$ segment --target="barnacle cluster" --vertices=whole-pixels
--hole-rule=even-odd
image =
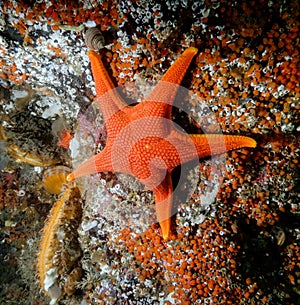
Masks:
[[[24,305],[45,302],[40,294],[30,298],[20,281],[20,277],[14,274],[20,253],[33,246],[28,242],[34,233],[39,233],[52,204],[68,203],[70,209],[66,223],[61,222],[52,232],[50,252],[46,263],[39,259],[43,278],[47,272],[58,295],[49,293],[53,300],[60,294],[60,302],[68,301],[81,304],[296,304],[299,297],[299,173],[300,90],[299,85],[299,3],[295,1],[213,1],[209,0],[191,1],[182,0],[157,2],[143,0],[133,1],[9,1],[3,0],[0,10],[0,110],[2,122],[0,144],[0,192],[1,254],[10,272],[0,272],[4,288],[0,296],[10,305],[23,293]],[[124,85],[128,94],[137,95],[133,82],[138,81],[143,90],[143,79],[156,82],[185,48],[194,45],[200,50],[183,84],[191,90],[194,97],[186,103],[194,117],[205,120],[205,109],[199,106],[203,100],[215,115],[224,133],[252,135],[259,144],[254,151],[239,150],[229,153],[221,170],[223,179],[215,199],[202,196],[205,189],[210,189],[213,195],[216,178],[209,175],[212,164],[208,161],[201,162],[199,169],[188,176],[189,181],[197,184],[197,188],[188,200],[179,206],[173,224],[171,240],[167,243],[162,241],[158,225],[136,224],[151,214],[152,194],[131,178],[108,174],[88,178],[82,189],[87,191],[89,183],[94,185],[93,194],[87,194],[82,213],[73,218],[71,188],[64,184],[64,173],[48,168],[53,160],[69,167],[68,144],[72,155],[86,154],[78,145],[76,136],[70,143],[70,132],[64,149],[58,145],[64,130],[72,130],[80,120],[87,128],[79,135],[83,141],[95,138],[94,151],[103,147],[105,131],[100,118],[97,125],[84,114],[95,94],[86,51],[86,45],[100,49],[105,66],[118,85]],[[41,182],[44,174],[46,189],[48,176],[57,195],[47,193]],[[87,28],[95,29],[89,44],[83,40],[82,35]],[[175,121],[183,121],[183,117],[174,111]],[[63,252],[72,249],[68,243],[75,245],[73,253]],[[213,132],[215,127],[210,125],[207,130]]]

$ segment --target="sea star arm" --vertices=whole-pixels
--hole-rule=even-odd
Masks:
[[[207,157],[213,155],[224,153],[228,151],[245,147],[256,148],[256,141],[251,138],[244,136],[240,136],[217,134],[193,134],[189,136],[195,146],[197,151],[197,155],[196,157],[201,158]],[[196,158],[192,155],[187,150],[185,155],[184,153],[185,162],[189,161]]]
[[[111,155],[108,150],[108,149],[104,148],[104,150],[99,153],[98,154],[93,156],[84,162],[70,174],[67,177],[67,181],[72,181],[80,177],[97,173],[97,172],[112,171],[114,170],[112,164],[111,159]]]
[[[108,74],[104,66],[100,55],[91,49],[87,54],[90,60],[91,64],[92,72],[95,83],[98,104],[104,116],[104,120],[107,121],[110,117],[116,113],[121,109],[127,107],[127,104],[122,100],[113,84],[113,83]]]
[[[179,85],[181,82],[193,58],[197,53],[198,49],[194,47],[190,47],[184,51],[180,57],[176,60],[174,64],[170,66],[170,67],[164,75],[161,80],[161,81],[168,82]]]
[[[197,54],[198,50],[194,47],[190,47],[184,51],[184,52],[167,71],[164,75],[160,81],[155,87],[152,92],[148,95],[145,101],[136,107],[136,113],[138,113],[139,108],[143,108],[144,112],[141,112],[141,115],[145,116],[145,111],[146,110],[150,111],[146,115],[151,116],[151,115],[164,117],[171,119],[171,107],[180,84],[194,56]]]
[[[256,141],[250,137],[235,135],[211,134],[199,134],[201,135],[194,134],[190,135],[190,136],[197,150],[198,158],[206,157],[212,155],[220,154],[228,151],[245,147],[254,148],[256,147]]]
[[[223,153],[232,150],[244,147],[256,148],[256,141],[251,138],[244,136],[227,135],[219,134],[185,134],[177,130],[173,130],[168,137],[167,140],[171,142],[177,150],[179,158],[173,158],[172,168],[195,159],[208,157],[209,156]]]
[[[167,172],[165,177],[161,184],[153,189],[156,205],[156,210],[157,218],[159,222],[161,228],[163,239],[166,240],[168,239],[170,231],[171,219],[172,212],[173,190],[172,183],[171,174]]]

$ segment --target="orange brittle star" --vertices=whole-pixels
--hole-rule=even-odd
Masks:
[[[170,230],[173,190],[171,175],[172,170],[179,165],[192,160],[226,152],[226,151],[243,147],[256,147],[256,142],[251,137],[215,134],[186,134],[177,129],[172,122],[172,104],[179,86],[193,58],[198,52],[197,48],[191,47],[184,52],[168,70],[146,99],[134,106],[127,105],[116,92],[113,84],[101,60],[100,55],[93,51],[87,52],[91,62],[92,71],[96,86],[97,102],[103,114],[107,135],[107,141],[104,149],[83,163],[66,178],[69,182],[76,178],[94,173],[107,171],[124,173],[133,175],[154,192],[157,217],[162,231],[163,239],[168,240]]]

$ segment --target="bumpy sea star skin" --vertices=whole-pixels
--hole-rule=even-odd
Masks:
[[[128,106],[117,93],[111,80],[101,61],[100,55],[93,51],[89,51],[88,55],[91,61],[92,70],[96,86],[97,100],[103,115],[107,132],[107,140],[105,148],[98,154],[90,158],[69,175],[67,179],[71,181],[76,178],[95,173],[107,171],[120,172],[133,175],[153,191],[155,196],[157,217],[161,227],[162,235],[165,240],[169,238],[173,190],[171,175],[172,170],[177,166],[192,160],[244,147],[256,147],[256,141],[248,137],[216,134],[203,134],[199,135],[183,133],[176,128],[172,122],[172,105],[178,88],[193,58],[198,52],[197,48],[191,47],[184,52],[168,70],[158,84],[144,101],[134,106]]]

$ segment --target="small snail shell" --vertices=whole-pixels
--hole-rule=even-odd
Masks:
[[[55,194],[59,194],[63,192],[65,190],[67,183],[66,179],[67,175],[72,171],[67,167],[65,166],[53,166],[46,170],[45,171],[43,175],[43,184],[44,188],[50,192]]]
[[[280,227],[279,226],[275,226],[272,228],[272,232],[274,236],[278,246],[282,246],[284,244],[286,237],[284,230]]]
[[[89,48],[97,51],[103,48],[105,43],[104,38],[100,30],[96,27],[91,27],[93,28],[88,28],[85,33],[85,42],[86,44]]]

